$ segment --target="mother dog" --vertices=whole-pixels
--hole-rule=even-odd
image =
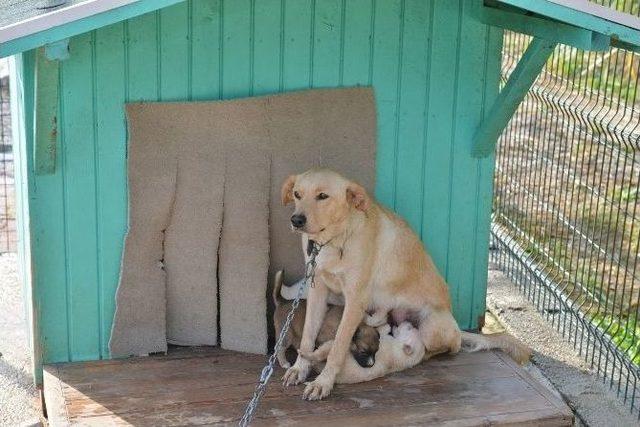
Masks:
[[[461,332],[452,314],[448,287],[415,234],[403,220],[374,202],[363,187],[330,170],[311,170],[299,175],[290,176],[282,186],[282,201],[285,205],[295,200],[295,211],[291,218],[292,229],[302,234],[302,242],[305,253],[310,239],[323,246],[317,258],[315,285],[309,291],[305,321],[300,349],[304,352],[312,352],[325,313],[328,292],[343,294],[345,301],[344,312],[324,368],[315,380],[307,384],[302,397],[309,400],[317,400],[328,396],[332,389],[337,375],[345,360],[353,334],[368,310],[409,312],[417,318],[421,337],[426,349],[425,358],[444,352],[458,352],[462,345],[473,350],[501,348],[518,360],[528,357],[527,350],[506,336],[494,337]],[[284,385],[294,385],[305,381],[310,371],[310,362],[299,356],[293,366],[287,370],[283,378]]]

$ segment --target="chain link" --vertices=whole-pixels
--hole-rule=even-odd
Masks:
[[[305,288],[309,286],[313,287],[315,278],[316,258],[323,246],[314,242],[307,262],[305,266],[305,279],[303,283],[299,288],[296,297],[292,302],[292,306],[281,329],[280,333],[274,347],[273,353],[270,356],[267,363],[262,370],[258,383],[239,423],[239,427],[245,427],[249,425],[254,416],[260,401],[266,391],[267,385],[274,371],[274,368],[277,358],[276,356],[282,347],[284,340],[304,292]]]

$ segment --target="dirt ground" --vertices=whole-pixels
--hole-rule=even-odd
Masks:
[[[32,381],[30,354],[26,331],[21,288],[19,284],[17,270],[17,258],[15,254],[0,254],[0,402],[0,426],[25,426],[38,425],[40,421],[39,416],[37,393]]]

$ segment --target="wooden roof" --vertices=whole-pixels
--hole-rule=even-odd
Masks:
[[[70,37],[165,7],[184,0],[0,0],[0,57],[7,56]]]
[[[640,46],[640,18],[631,14],[617,11],[612,8],[600,5],[588,0],[497,0],[498,3],[519,8],[556,21],[592,31],[635,46]]]

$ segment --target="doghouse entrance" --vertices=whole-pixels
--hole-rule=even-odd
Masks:
[[[271,382],[252,425],[320,425],[324,426],[449,425],[464,426],[493,424],[558,425],[571,425],[572,414],[560,398],[538,383],[506,356],[495,351],[436,358],[411,369],[369,382],[352,385],[337,385],[327,401],[309,402],[300,399],[302,386],[285,388],[276,381]],[[73,424],[90,425],[230,425],[237,424],[254,389],[257,378],[266,357],[211,348],[173,350],[169,355],[120,360],[49,365],[45,367],[44,391],[49,420],[52,426]],[[274,374],[274,379],[283,375],[279,368]]]

